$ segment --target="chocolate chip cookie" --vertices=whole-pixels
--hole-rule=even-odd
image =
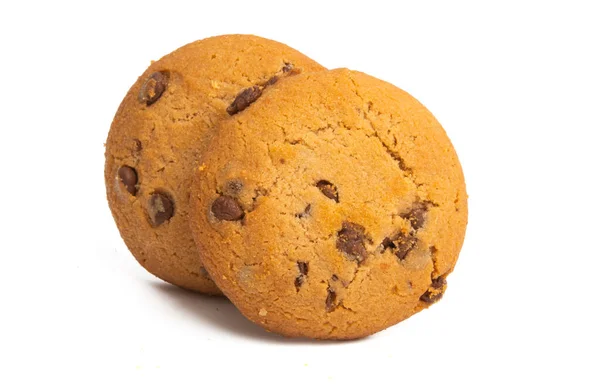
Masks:
[[[262,92],[261,101],[223,121],[196,171],[190,202],[190,224],[205,265],[219,287],[248,318],[267,329],[284,335],[326,339],[351,339],[367,336],[399,322],[440,300],[445,292],[447,276],[453,269],[463,242],[467,221],[467,198],[462,170],[454,149],[444,130],[428,110],[409,94],[392,85],[359,72],[340,69],[288,77]]]
[[[297,51],[283,44],[262,38],[245,35],[230,35],[209,38],[186,45],[150,65],[128,92],[118,110],[112,124],[106,145],[105,180],[109,205],[120,232],[129,249],[142,266],[161,279],[188,289],[214,294],[220,293],[204,269],[191,235],[188,222],[188,203],[192,172],[197,166],[207,140],[218,122],[233,115],[238,115],[258,100],[264,92],[284,79],[305,72],[323,70],[321,66]]]

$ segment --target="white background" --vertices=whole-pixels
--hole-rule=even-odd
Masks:
[[[273,388],[280,389],[341,387],[431,389],[551,388],[598,389],[599,355],[600,262],[599,241],[600,16],[592,1],[444,2],[436,3],[289,1],[197,1],[186,4],[166,0],[160,3],[55,2],[4,2],[0,7],[0,184],[0,388],[147,389]],[[285,42],[330,68],[345,67],[360,70],[396,84],[423,101],[445,127],[463,163],[470,199],[470,219],[464,248],[444,299],[433,307],[377,335],[356,342],[318,342],[291,340],[268,334],[244,319],[226,299],[209,298],[170,287],[143,271],[122,243],[105,201],[103,175],[103,146],[113,115],[128,88],[152,61],[190,41],[224,33],[252,33]]]

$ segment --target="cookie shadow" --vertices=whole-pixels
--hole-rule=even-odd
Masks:
[[[168,300],[170,304],[176,305],[195,319],[201,322],[243,338],[259,340],[265,342],[284,344],[339,344],[341,341],[321,340],[315,340],[303,338],[287,338],[274,333],[268,332],[244,317],[239,311],[226,297],[220,296],[210,296],[188,291],[172,285],[161,282],[152,282],[152,286],[164,299]],[[349,343],[354,341],[343,341],[343,343]]]

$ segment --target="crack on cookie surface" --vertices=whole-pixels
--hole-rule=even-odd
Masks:
[[[254,189],[254,193],[252,197],[252,203],[248,210],[246,211],[249,213],[253,211],[257,208],[258,200],[262,197],[268,196],[269,192],[269,189],[259,186],[258,187]],[[277,179],[272,185],[271,188],[277,183]]]
[[[398,167],[402,171],[404,176],[409,178],[417,188],[421,184],[416,181],[413,170],[398,153],[389,146],[382,138],[373,122],[368,114],[379,116],[379,114],[374,114],[373,105],[372,101],[366,101],[364,97],[358,91],[359,87],[353,77],[349,77],[354,87],[353,91],[357,97],[361,100],[363,106],[366,105],[366,111],[361,109],[363,119],[367,122],[373,131],[372,135],[364,134],[369,138],[376,138],[389,156],[396,162]],[[394,146],[397,146],[397,139],[394,135]]]
[[[386,152],[397,164],[400,169],[404,172],[406,176],[411,176],[413,172],[412,168],[408,167],[406,163],[402,157],[398,153],[393,150],[382,140],[377,131],[374,132],[374,136],[376,138],[377,138]]]

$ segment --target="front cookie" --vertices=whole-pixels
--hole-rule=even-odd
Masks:
[[[332,71],[301,75],[284,80],[263,93],[260,105],[253,106],[222,123],[195,175],[191,201],[191,227],[208,271],[222,290],[248,318],[269,330],[286,335],[328,339],[351,339],[369,335],[407,318],[440,299],[446,288],[446,277],[453,269],[463,241],[467,219],[467,199],[462,171],[457,156],[443,129],[427,109],[407,93],[387,83],[361,73],[340,69]]]
[[[119,107],[111,127],[106,146],[105,180],[109,205],[122,237],[132,253],[142,266],[161,279],[188,289],[213,294],[220,293],[203,267],[188,225],[188,204],[192,173],[216,123],[243,110],[260,98],[262,92],[282,79],[304,72],[323,70],[321,66],[295,50],[283,44],[262,38],[246,35],[228,35],[210,38],[189,44],[153,63],[132,87]]]

